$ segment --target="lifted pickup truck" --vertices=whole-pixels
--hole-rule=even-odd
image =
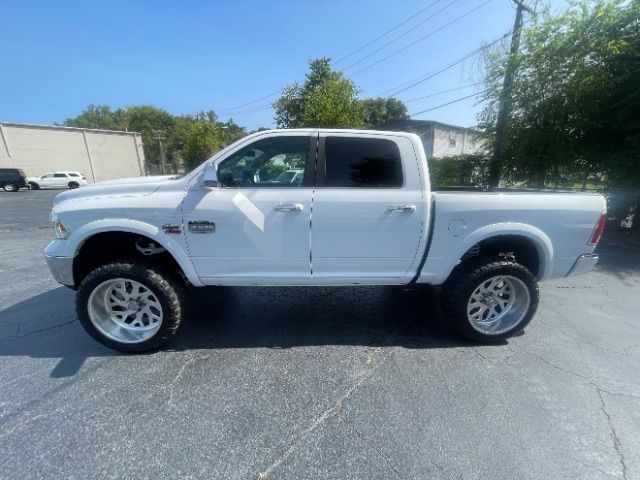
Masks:
[[[593,252],[604,228],[605,201],[601,195],[579,193],[483,192],[431,192],[427,162],[420,138],[408,133],[355,130],[308,130],[265,131],[250,135],[224,149],[195,170],[182,177],[145,177],[105,182],[57,195],[51,215],[57,238],[44,251],[55,280],[77,290],[76,312],[89,334],[107,346],[124,351],[141,351],[159,347],[176,334],[185,314],[186,286],[379,285],[427,284],[442,285],[444,311],[461,333],[477,341],[495,342],[518,333],[529,323],[538,305],[537,281],[586,273],[599,259]],[[278,171],[299,169],[303,172],[301,182],[279,181]]]

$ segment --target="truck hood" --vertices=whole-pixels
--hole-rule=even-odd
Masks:
[[[166,183],[175,181],[176,176],[147,176],[145,177],[135,177],[111,180],[100,182],[75,189],[66,191],[56,196],[53,202],[54,206],[62,202],[84,200],[92,198],[115,197],[129,197],[142,196],[150,194]]]

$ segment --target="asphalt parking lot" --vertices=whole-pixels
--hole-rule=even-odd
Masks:
[[[498,346],[477,346],[456,338],[437,308],[436,291],[423,288],[230,288],[194,289],[191,316],[180,335],[167,349],[148,355],[124,355],[102,347],[85,334],[74,315],[73,292],[53,282],[40,252],[53,236],[47,220],[54,192],[41,190],[0,195],[0,478],[273,479],[332,478],[369,479],[640,479],[640,251],[603,245],[601,265],[590,275],[543,283],[540,310],[525,334]]]

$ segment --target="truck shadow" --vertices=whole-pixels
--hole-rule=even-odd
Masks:
[[[399,346],[407,348],[442,348],[466,345],[446,322],[438,307],[438,293],[435,288],[419,287],[325,287],[320,288],[298,287],[252,287],[240,288],[218,287],[191,290],[192,308],[188,322],[180,335],[172,345],[173,349],[206,348],[286,348],[321,345]]]
[[[271,348],[289,348],[303,346],[341,345],[364,346],[399,346],[413,349],[476,346],[461,339],[447,323],[438,308],[437,292],[434,288],[408,287],[343,287],[321,288],[297,287],[248,287],[244,288],[216,287],[191,289],[190,310],[186,321],[177,337],[162,350],[177,351],[200,349]],[[87,358],[120,356],[125,355],[98,344],[85,333],[75,315],[73,292],[62,286],[35,296],[0,311],[0,356],[25,356],[33,358],[60,358],[51,373],[51,377],[72,377],[79,371]]]

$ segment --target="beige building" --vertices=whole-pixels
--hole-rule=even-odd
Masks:
[[[27,176],[39,176],[47,172],[60,171],[78,171],[85,175],[89,183],[112,179],[145,175],[145,161],[142,141],[139,133],[54,126],[37,125],[6,122],[0,122],[0,168],[21,168]]]
[[[374,128],[381,130],[401,131],[418,134],[421,137],[427,158],[438,157],[438,158],[466,154],[476,154],[483,153],[483,145],[479,138],[480,131],[476,129],[457,126],[434,121],[426,120],[399,119],[389,121]]]

